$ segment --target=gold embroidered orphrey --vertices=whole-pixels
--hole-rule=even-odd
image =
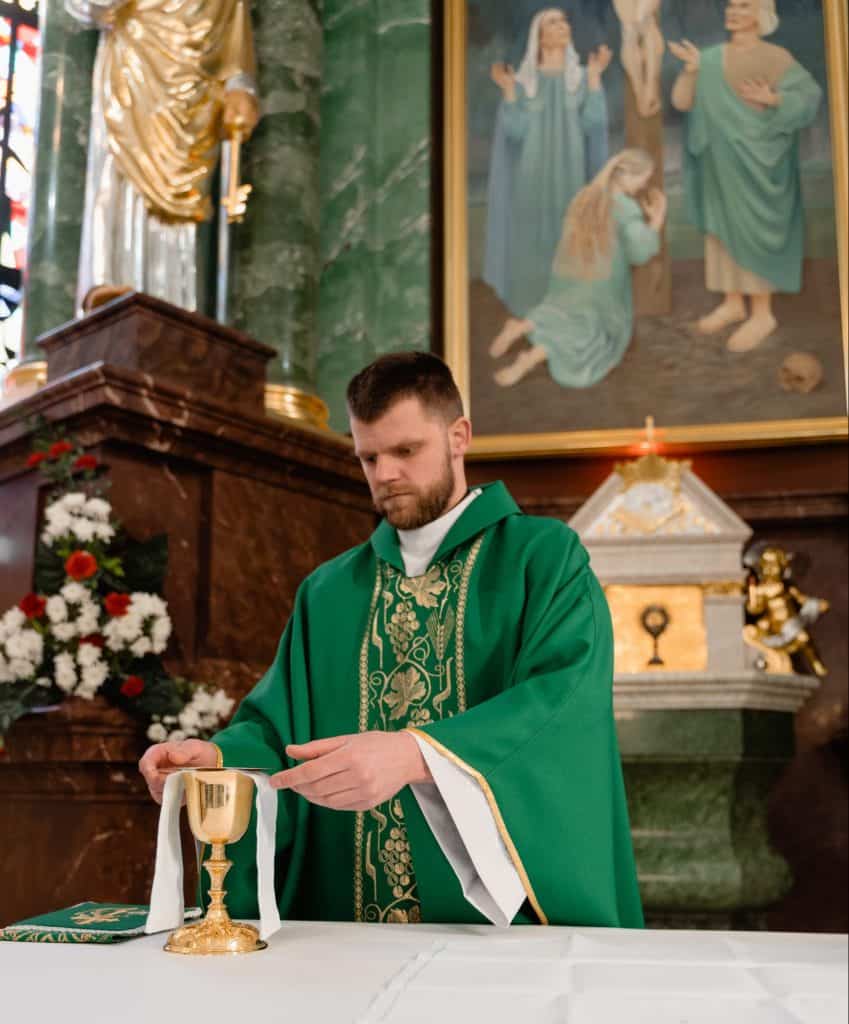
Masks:
[[[110,943],[115,941],[115,936],[107,932],[86,932],[70,930],[62,930],[52,931],[38,927],[28,928],[21,927],[7,932],[8,937],[15,941],[20,941],[44,943],[76,944],[83,943]]]
[[[447,561],[434,563],[423,575],[408,578],[388,563],[378,560],[376,579],[359,661],[360,693],[359,730],[395,731],[409,726],[422,727],[466,710],[463,639],[469,581],[483,540],[482,534]],[[357,812],[355,822],[355,921],[410,923],[421,921],[420,903],[401,801],[397,796],[367,812]]]

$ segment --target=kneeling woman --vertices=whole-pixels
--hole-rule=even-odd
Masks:
[[[541,304],[530,311],[526,319],[510,318],[489,348],[493,359],[504,355],[516,341],[527,335],[533,345],[493,376],[502,387],[515,384],[537,365],[547,360],[552,378],[564,387],[588,387],[600,381],[622,360],[633,331],[633,310],[630,267],[648,262],[660,249],[660,234],[666,215],[666,195],[653,188],[641,204],[634,198],[646,188],[654,168],[650,155],[639,149],[625,149],[609,160],[596,177],[576,195],[568,210],[547,293]]]

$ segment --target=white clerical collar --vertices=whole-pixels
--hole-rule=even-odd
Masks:
[[[407,576],[412,577],[420,575],[425,572],[439,547],[451,528],[475,498],[482,493],[480,487],[469,492],[463,500],[443,515],[419,528],[410,530],[397,530],[402,558]]]

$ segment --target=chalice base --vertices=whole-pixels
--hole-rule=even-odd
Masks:
[[[206,919],[200,922],[180,927],[172,933],[164,947],[165,951],[188,955],[210,955],[247,953],[261,950],[267,948],[267,943],[259,939],[259,935],[256,927],[230,920],[220,921]]]

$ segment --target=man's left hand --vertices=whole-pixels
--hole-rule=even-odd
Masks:
[[[414,736],[406,731],[390,732],[370,731],[317,740],[304,744],[289,744],[286,749],[287,755],[304,763],[271,776],[271,783],[274,788],[292,790],[311,802],[331,809],[361,811],[368,810],[388,800],[407,784],[433,781]]]

